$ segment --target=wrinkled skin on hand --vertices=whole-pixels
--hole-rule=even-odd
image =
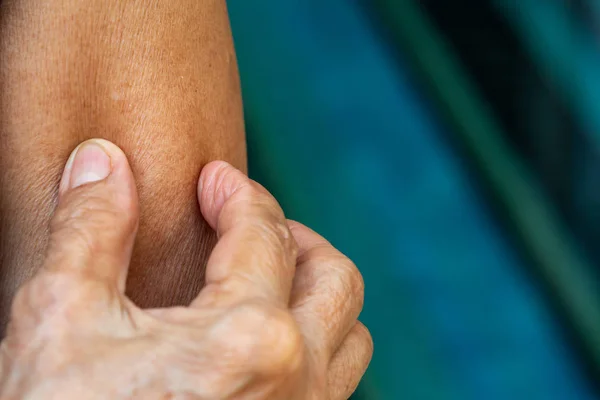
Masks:
[[[296,222],[286,220],[277,202],[266,190],[226,163],[214,162],[205,167],[199,180],[198,195],[202,215],[220,237],[207,265],[206,285],[189,307],[142,310],[133,304],[124,294],[127,269],[138,224],[138,205],[133,177],[124,153],[108,141],[94,140],[80,146],[67,164],[59,190],[59,203],[52,220],[50,243],[43,269],[22,287],[14,300],[10,325],[0,353],[0,399],[286,399],[347,399],[355,389],[372,356],[372,340],[367,330],[357,319],[363,303],[363,281],[354,264],[313,231]]]

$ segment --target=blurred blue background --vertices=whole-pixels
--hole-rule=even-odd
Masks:
[[[354,399],[498,400],[600,399],[600,292],[599,288],[600,238],[600,3],[596,0],[362,0],[228,0],[241,73],[247,125],[251,175],[275,194],[289,216],[318,230],[355,261],[366,279],[366,303],[361,319],[370,327],[375,343],[375,357]]]

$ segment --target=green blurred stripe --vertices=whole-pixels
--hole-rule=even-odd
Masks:
[[[401,398],[400,393],[408,399],[459,399],[457,391],[440,366],[433,342],[411,298],[400,291],[391,270],[380,267],[389,264],[389,243],[376,234],[360,235],[341,233],[340,225],[332,225],[340,222],[324,204],[326,198],[314,193],[314,182],[307,182],[313,172],[305,164],[312,163],[311,146],[339,147],[340,142],[329,134],[317,141],[311,140],[303,148],[291,148],[289,139],[283,135],[298,136],[298,129],[307,129],[334,121],[331,110],[324,114],[319,92],[315,88],[313,66],[332,62],[337,58],[319,54],[324,49],[315,48],[313,40],[307,42],[303,31],[295,32],[299,27],[290,27],[284,6],[269,1],[250,3],[244,0],[228,1],[241,73],[249,143],[251,175],[269,188],[281,203],[288,217],[300,220],[326,236],[335,238],[332,242],[360,265],[364,265],[363,274],[369,288],[362,320],[371,328],[376,348],[373,360],[356,398],[368,400]],[[354,232],[370,232],[374,226],[369,213],[358,213],[352,216],[351,224]],[[330,194],[336,184],[330,177],[349,175],[330,171],[322,182]],[[370,203],[365,204],[359,198],[351,198],[352,208],[358,210],[368,209]],[[346,29],[358,29],[350,14],[342,25]],[[349,183],[341,183],[344,193],[348,193]],[[331,9],[340,12],[339,0]],[[336,165],[341,171],[348,168],[344,165]],[[319,165],[326,170],[335,167]],[[423,384],[423,376],[427,377],[427,384]],[[313,28],[305,25],[308,32]]]
[[[569,2],[553,0],[494,0],[495,6],[513,26],[542,76],[555,84],[574,112],[590,129],[585,131],[594,146],[600,149],[600,107],[598,102],[600,98],[600,77],[598,70],[600,63],[594,32],[590,31],[585,24],[573,15]]]
[[[551,205],[538,188],[537,184],[521,161],[504,140],[505,136],[473,84],[469,79],[443,39],[430,22],[421,8],[412,1],[375,0],[381,13],[381,18],[386,22],[395,38],[405,46],[417,67],[424,75],[443,109],[456,127],[456,133],[472,155],[476,164],[490,184],[495,195],[511,219],[515,232],[534,261],[535,268],[547,281],[565,310],[569,320],[586,352],[595,372],[600,372],[600,292],[594,279],[591,266],[579,251]]]

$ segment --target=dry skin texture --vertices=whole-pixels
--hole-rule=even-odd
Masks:
[[[46,248],[48,219],[55,205],[58,181],[68,155],[82,140],[96,137],[108,139],[120,146],[128,156],[137,182],[141,207],[140,227],[129,275],[128,293],[135,302],[144,307],[188,303],[200,291],[206,258],[214,244],[214,235],[201,218],[195,194],[197,180],[202,166],[212,159],[224,159],[244,170],[246,161],[242,111],[236,63],[227,15],[225,0],[129,0],[53,0],[4,0],[1,5],[0,22],[0,248],[0,329],[4,325],[9,305],[17,287],[38,268]]]

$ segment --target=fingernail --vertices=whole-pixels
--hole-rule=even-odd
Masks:
[[[103,180],[107,178],[111,171],[111,159],[103,147],[93,141],[89,141],[84,143],[74,150],[69,159],[65,168],[67,174],[70,170],[69,184],[69,188],[73,189],[83,185]]]

